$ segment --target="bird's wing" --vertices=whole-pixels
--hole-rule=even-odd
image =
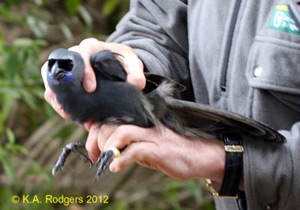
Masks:
[[[103,50],[96,53],[92,55],[90,61],[93,68],[96,74],[100,74],[110,80],[115,81],[126,81],[127,76],[126,72],[124,68],[120,62],[116,57],[115,53],[111,53],[113,52],[107,50]]]
[[[284,143],[286,139],[282,135],[275,130],[266,125],[262,123],[235,113],[230,112],[228,111],[218,110],[206,105],[174,99],[173,101],[168,101],[168,106],[178,115],[182,122],[185,127],[193,132],[198,131],[215,135],[219,132],[231,130],[232,131],[261,138],[265,140],[268,140],[280,143]]]

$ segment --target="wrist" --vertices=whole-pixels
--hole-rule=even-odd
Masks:
[[[207,180],[207,187],[212,193],[215,197],[238,197],[239,188],[242,179],[243,165],[243,152],[244,150],[242,144],[242,139],[240,134],[229,132],[224,132],[219,134],[219,139],[223,141],[225,146],[224,145],[225,153],[225,168],[223,178],[221,183],[219,187],[215,187],[217,185],[210,180]]]
[[[196,155],[197,155],[195,163],[196,164],[195,168],[197,169],[197,176],[195,177],[203,178],[207,178],[217,183],[221,183],[223,179],[225,168],[225,155],[224,144],[222,141],[215,139],[202,139],[201,140],[197,140],[193,141],[197,144],[198,144],[198,148],[196,150]],[[196,145],[195,148],[197,147]]]

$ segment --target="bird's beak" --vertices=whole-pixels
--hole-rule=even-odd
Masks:
[[[55,62],[52,66],[50,70],[51,74],[53,78],[53,79],[58,80],[63,79],[61,78],[65,77],[65,70],[64,70],[58,66],[58,62]]]

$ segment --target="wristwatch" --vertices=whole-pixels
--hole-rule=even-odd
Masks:
[[[220,132],[217,137],[224,142],[225,156],[225,170],[223,180],[221,186],[219,190],[215,190],[211,181],[211,180],[207,179],[206,182],[207,187],[211,192],[214,197],[227,198],[238,198],[238,194],[239,190],[238,189],[241,178],[243,171],[243,155],[244,149],[242,143],[242,138],[240,134],[233,132],[228,131],[224,132]]]

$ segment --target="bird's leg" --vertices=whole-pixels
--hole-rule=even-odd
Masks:
[[[56,171],[61,170],[61,169],[64,165],[65,162],[71,151],[72,151],[77,155],[85,162],[89,162],[91,168],[92,166],[92,161],[88,158],[89,157],[78,149],[83,148],[85,148],[85,143],[81,142],[74,142],[66,145],[63,149],[63,150],[56,163],[52,170],[53,177],[55,175]]]
[[[113,159],[119,156],[120,156],[120,152],[117,148],[113,147],[111,147],[106,151],[102,152],[97,161],[96,166],[98,166],[98,169],[95,177],[95,181],[97,181],[101,174],[105,172],[105,171],[109,166]]]

